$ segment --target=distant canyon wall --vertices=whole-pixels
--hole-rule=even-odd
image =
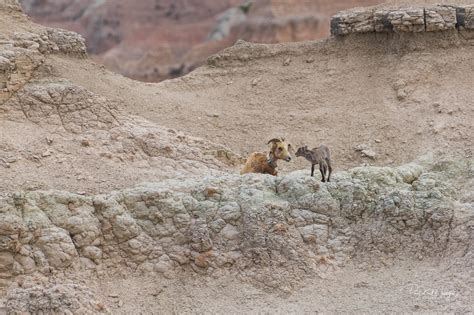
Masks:
[[[62,28],[80,33],[86,40],[89,54],[96,60],[106,65],[109,69],[135,79],[146,81],[158,81],[183,75],[200,65],[208,56],[234,44],[238,38],[252,42],[271,43],[312,40],[329,36],[329,17],[338,11],[356,6],[373,5],[384,1],[378,0],[333,1],[327,0],[306,1],[302,0],[283,1],[279,0],[255,0],[245,6],[245,1],[239,0],[218,1],[214,0],[177,0],[146,0],[138,2],[129,0],[108,1],[104,0],[86,0],[82,1],[64,0],[20,0],[24,10],[35,22],[49,26]]]

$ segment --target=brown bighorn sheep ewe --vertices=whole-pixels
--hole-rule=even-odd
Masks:
[[[326,174],[328,174],[327,179],[329,183],[332,170],[329,148],[323,145],[319,146],[318,148],[314,148],[310,151],[306,145],[302,147],[299,147],[295,155],[298,157],[304,157],[311,162],[311,176],[315,175],[314,174],[314,168],[316,164],[319,164],[320,171],[322,176],[322,182],[326,182]]]
[[[288,162],[291,160],[291,156],[289,150],[291,150],[291,144],[287,143],[283,138],[275,138],[270,140],[267,144],[272,144],[271,148],[269,153],[256,152],[251,154],[247,160],[240,174],[251,173],[259,173],[270,174],[276,176],[277,174],[276,167],[277,169],[277,160],[281,159]]]

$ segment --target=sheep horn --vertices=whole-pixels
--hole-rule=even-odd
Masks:
[[[285,140],[282,139],[274,138],[270,140],[269,140],[267,144],[281,142]]]

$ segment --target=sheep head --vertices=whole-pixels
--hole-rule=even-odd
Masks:
[[[302,146],[298,148],[295,154],[296,157],[300,157],[302,156],[304,157],[306,152],[309,150],[307,145],[303,146]]]
[[[292,148],[291,144],[290,144],[284,141],[286,140],[282,138],[276,138],[269,140],[267,144],[271,144],[270,155],[272,158],[277,160],[280,159],[284,160],[288,162],[291,160],[291,156],[290,151]]]

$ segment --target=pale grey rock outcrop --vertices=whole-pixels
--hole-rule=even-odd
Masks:
[[[0,0],[0,10],[9,10],[21,12],[22,10],[21,6],[18,0]]]
[[[464,28],[468,30],[474,30],[474,5],[469,5],[471,6],[466,6],[458,8],[456,8],[457,16],[457,20],[458,26]]]
[[[442,6],[436,6],[430,7],[425,8],[426,31],[430,32],[431,31],[442,31],[447,30],[454,29],[457,22],[456,17],[456,10],[454,7]]]
[[[14,32],[12,38],[15,43],[15,46],[33,50],[36,49],[44,54],[53,53],[62,53],[68,55],[73,55],[77,57],[84,57],[87,55],[85,41],[83,37],[77,33],[65,30],[53,28],[46,28],[41,32],[37,33],[25,32]]]
[[[65,30],[48,28],[41,28],[38,33],[22,31],[16,31],[9,35],[0,35],[0,106],[32,79],[35,72],[44,62],[45,55],[53,53],[58,53],[75,56],[81,58],[87,56],[86,51],[85,41],[79,34]],[[0,3],[0,8],[4,7]]]
[[[386,6],[359,8],[352,9],[340,12],[331,18],[331,34],[336,36],[347,35],[353,33],[371,33],[376,32],[393,33],[403,33],[408,32],[412,33],[427,32],[445,31],[457,29],[470,30],[474,28],[474,5],[440,5],[424,6],[417,5],[396,7],[392,6]]]
[[[189,267],[197,272],[212,273],[215,269],[227,268],[270,286],[292,281],[316,270],[322,265],[343,266],[350,260],[362,261],[417,256],[456,255],[467,250],[473,241],[472,225],[474,216],[473,202],[461,202],[465,193],[446,180],[444,170],[435,171],[413,163],[396,168],[384,167],[359,167],[346,172],[337,173],[331,183],[323,184],[301,172],[295,172],[278,178],[261,174],[212,176],[186,181],[171,180],[147,184],[105,195],[85,196],[58,191],[19,192],[0,200],[1,236],[0,258],[2,262],[1,279],[8,282],[18,275],[35,273],[48,274],[71,269],[92,269],[99,273],[112,272],[118,268],[147,272],[170,273]],[[469,168],[470,162],[458,164],[454,178]],[[464,178],[474,175],[467,172]]]
[[[375,10],[374,15],[374,30],[377,32],[421,32],[425,31],[424,9],[419,7],[418,8],[414,7],[415,8],[408,8],[404,9],[400,8],[394,9],[386,8],[388,9],[383,9]]]

